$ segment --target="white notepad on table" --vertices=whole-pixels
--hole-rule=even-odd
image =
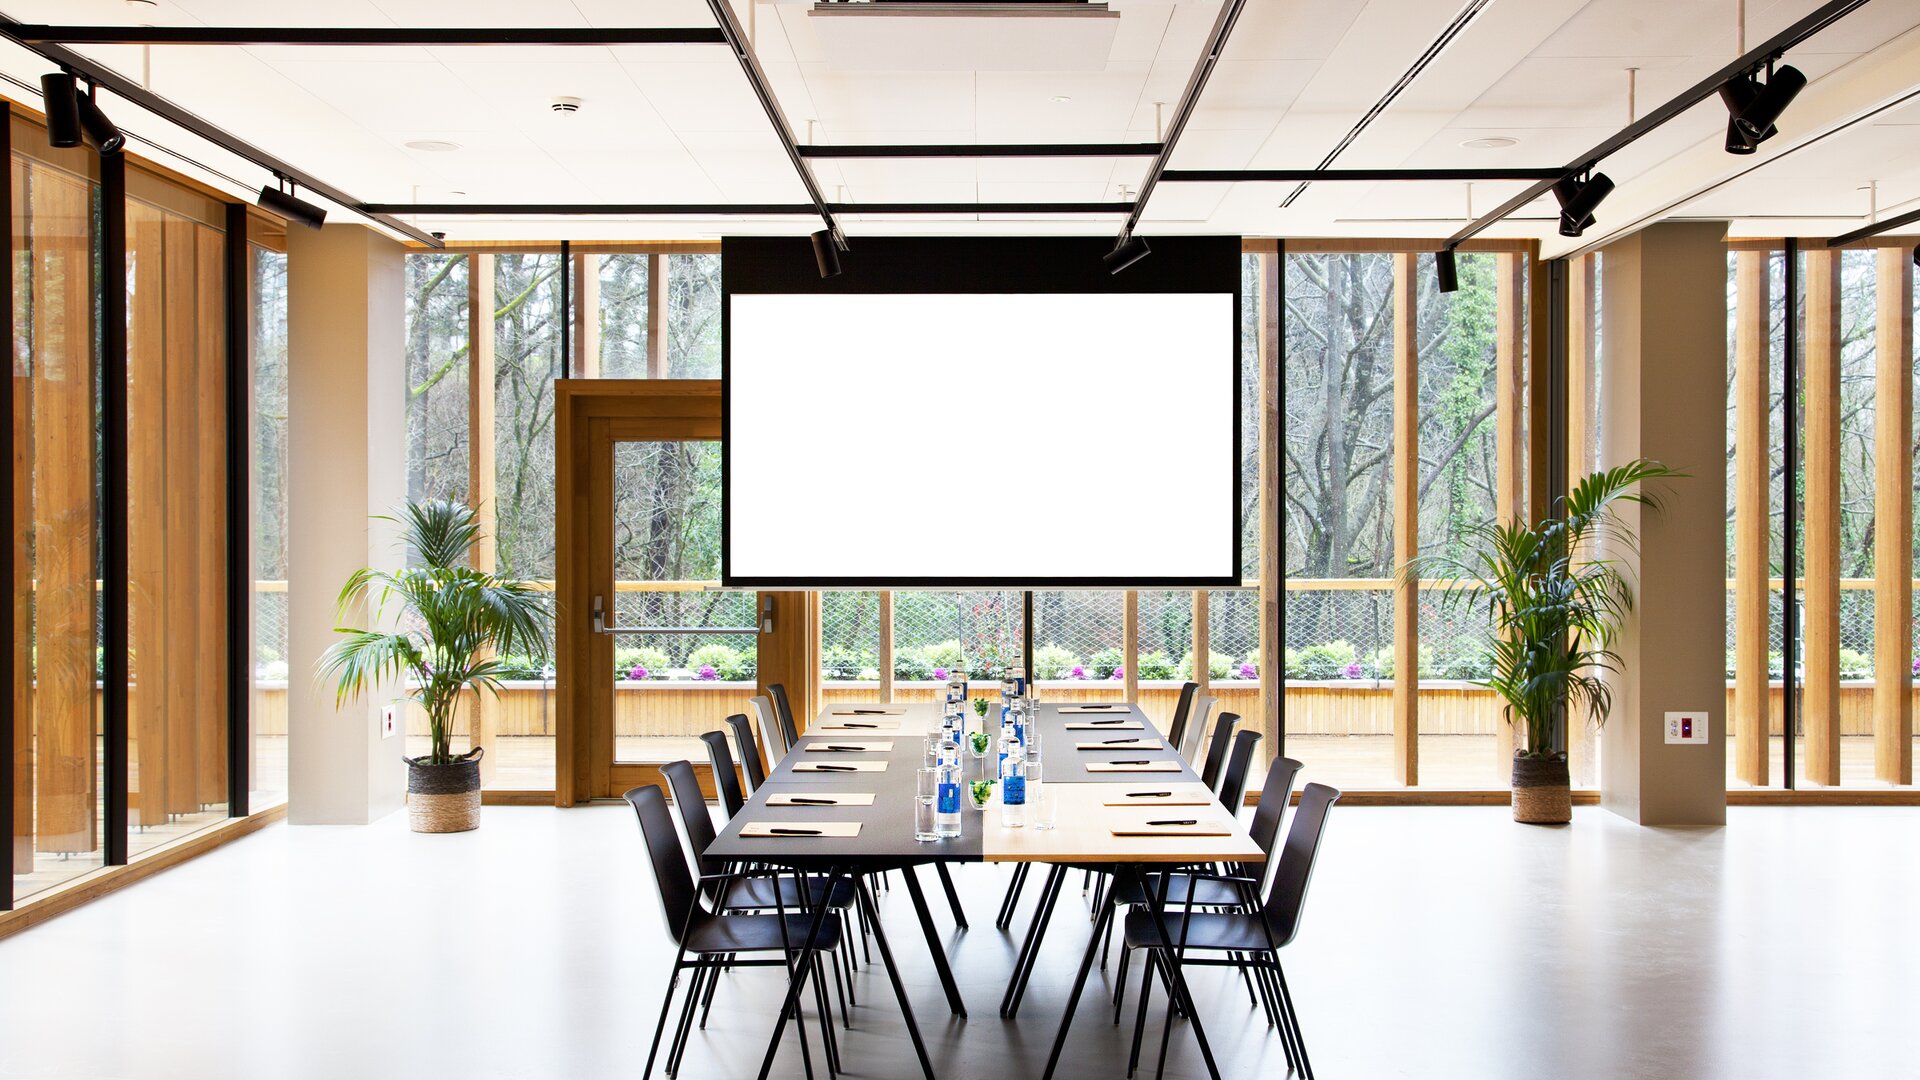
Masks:
[[[1144,725],[1136,721],[1125,721],[1113,723],[1088,722],[1071,722],[1064,725],[1066,730],[1111,731],[1135,731],[1144,730]]]
[[[1177,773],[1181,771],[1181,764],[1172,760],[1150,761],[1145,764],[1125,764],[1109,762],[1088,763],[1085,767],[1089,772],[1145,773]]]
[[[802,761],[793,766],[794,772],[874,772],[885,771],[888,761],[852,760],[850,761]]]
[[[1079,705],[1062,705],[1059,710],[1063,714],[1071,714],[1128,713],[1132,710],[1128,704],[1081,704]]]
[[[894,744],[891,740],[869,740],[835,738],[823,740],[810,740],[803,745],[806,752],[845,752],[884,753],[891,752]]]
[[[742,827],[739,836],[781,839],[849,838],[858,836],[861,826],[860,822],[777,821],[773,822],[750,822]]]
[[[872,805],[876,797],[874,793],[850,792],[791,792],[770,795],[766,801],[768,806],[805,806],[810,805],[865,806]]]

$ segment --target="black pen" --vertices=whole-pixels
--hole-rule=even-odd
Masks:
[[[825,748],[830,751],[867,752],[867,748],[862,745],[830,744]]]
[[[877,728],[877,724],[857,722],[846,722],[835,726],[851,729],[854,728],[869,729],[873,729]]]
[[[1145,824],[1151,826],[1190,826],[1197,825],[1197,820],[1193,819],[1184,819],[1182,820],[1162,820],[1150,821]]]
[[[887,710],[881,709],[852,709],[847,715],[885,715]]]
[[[1111,739],[1103,741],[1103,745],[1126,744],[1135,744],[1140,742],[1141,740],[1137,738],[1123,738],[1121,739]]]
[[[816,829],[776,828],[768,830],[775,835],[809,835],[816,836],[821,835],[821,831]]]
[[[805,797],[790,797],[788,803],[792,805],[838,805],[837,800]]]
[[[1116,707],[1110,704],[1086,704],[1078,707],[1081,711],[1094,710],[1104,710]]]
[[[1151,762],[1146,759],[1140,759],[1136,760],[1118,760],[1109,762],[1106,764],[1115,765],[1147,765]]]
[[[1131,798],[1166,797],[1171,797],[1172,791],[1154,791],[1152,792],[1139,792],[1127,793],[1126,797]]]
[[[1091,721],[1090,723],[1098,725],[1103,724],[1116,724],[1125,723],[1126,721],[1114,719],[1102,720]]]
[[[815,766],[816,771],[858,771],[853,766],[845,765],[820,764]]]

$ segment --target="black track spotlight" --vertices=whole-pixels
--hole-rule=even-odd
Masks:
[[[824,279],[839,276],[843,271],[838,248],[831,229],[824,229],[811,234],[810,238],[819,274]]]
[[[1442,293],[1453,293],[1459,289],[1455,250],[1451,247],[1443,247],[1436,254],[1435,261],[1438,289]]]
[[[1754,83],[1751,73],[1728,84],[1744,83],[1745,87],[1733,95],[1744,100],[1741,107],[1733,112],[1732,121],[1747,143],[1756,146],[1776,133],[1775,123],[1809,82],[1804,74],[1792,66],[1782,66],[1769,72],[1765,84]],[[1731,109],[1734,100],[1723,86],[1722,95]]]
[[[74,75],[64,72],[54,72],[41,76],[44,109],[46,114],[49,142],[55,148],[71,148],[81,145],[82,137],[78,87]]]
[[[1129,234],[1122,239],[1110,252],[1101,257],[1110,274],[1116,275],[1143,259],[1151,252],[1145,239]]]
[[[124,133],[113,124],[99,108],[93,96],[89,94],[78,99],[78,114],[82,132],[87,142],[102,153],[113,153],[121,150],[125,142]]]
[[[322,227],[327,212],[322,208],[299,199],[293,195],[291,191],[271,186],[262,187],[258,200],[259,205],[292,221],[314,229]]]
[[[1724,151],[1732,154],[1743,155],[1755,153],[1760,142],[1775,133],[1771,127],[1755,138],[1740,124],[1739,117],[1763,94],[1763,88],[1751,71],[1737,76],[1721,86],[1719,93],[1729,113]]]
[[[1552,190],[1561,208],[1559,231],[1561,236],[1578,237],[1594,223],[1593,212],[1615,187],[1613,181],[1603,173],[1594,173],[1583,180],[1566,177],[1557,182]]]

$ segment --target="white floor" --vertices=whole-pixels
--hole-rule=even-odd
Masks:
[[[1321,1078],[1920,1077],[1913,1031],[1920,999],[1920,809],[1735,808],[1725,830],[1648,830],[1584,807],[1570,829],[1515,827],[1502,808],[1352,808],[1336,808],[1301,938],[1287,967]],[[276,827],[0,943],[0,1078],[517,1078],[638,1076],[671,955],[631,814],[615,804],[578,810],[490,807],[480,833],[446,837],[411,836],[398,815],[367,829]],[[994,1014],[1016,943],[991,927],[1005,872],[981,865],[956,872],[975,928],[954,934],[935,889],[934,906],[974,1019],[949,1019],[902,889],[883,897],[887,923],[940,1077],[1005,1079],[1037,1075],[1087,930],[1077,877],[1066,893],[1022,1016],[1009,1024]],[[750,1076],[760,1061],[777,974],[743,971],[727,977],[707,1032],[696,1033],[682,1077]],[[1197,984],[1227,1077],[1285,1074],[1282,1053],[1234,981],[1210,971]],[[848,1074],[861,1077],[917,1076],[882,976],[863,972],[854,1031],[842,1037]],[[1110,983],[1094,981],[1070,1042],[1071,1080],[1121,1074],[1126,1042],[1101,1009]],[[1169,1075],[1204,1075],[1185,1028],[1175,1031]],[[775,1075],[801,1075],[791,1039]]]

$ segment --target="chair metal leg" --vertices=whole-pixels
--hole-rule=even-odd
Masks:
[[[712,1003],[719,980],[718,975],[725,967],[716,968],[713,977],[708,979],[703,998],[698,1026],[700,1030],[705,1030]],[[723,958],[722,965],[730,965],[733,958],[729,955]]]
[[[1151,991],[1158,964],[1158,950],[1148,949],[1142,971],[1142,984],[1136,1011],[1136,1020],[1126,1075],[1131,1080],[1137,1069],[1144,1032],[1144,1024],[1147,1016]]]
[[[804,963],[795,964],[790,954],[787,965],[791,981],[784,1001],[776,1016],[776,1021],[759,1074],[760,1080],[767,1080],[778,1051],[780,1042],[788,1016],[792,1014],[798,1027],[800,1020],[798,1007],[806,977],[806,967]],[[821,904],[815,906],[804,943],[810,944],[818,939],[825,921],[828,905]],[[825,893],[831,895],[834,885],[841,877],[840,868],[830,868],[826,876]],[[802,1026],[800,1030],[803,1059],[810,1075],[810,1058]],[[784,921],[784,905],[780,914]]]
[[[1115,975],[1114,1010],[1114,1026],[1119,1026],[1122,1012],[1126,975],[1132,949],[1123,943],[1121,958]]]
[[[963,931],[970,928],[946,863],[935,863],[935,868],[947,898],[956,926]]]
[[[1275,973],[1281,993],[1284,1012],[1288,1020],[1298,1052],[1300,1071],[1305,1080],[1313,1080],[1314,1075],[1308,1056],[1299,1022],[1290,991],[1276,957]]]
[[[641,1080],[649,1080],[651,1069],[657,1056],[661,1040],[664,1033],[673,995],[680,980],[684,947],[680,947],[676,952],[668,988],[662,1004],[660,1013]]]
[[[812,950],[808,961],[814,969],[813,988],[828,1068],[829,1077],[837,1077],[841,1069],[837,1040],[832,1023],[832,1011],[827,998],[825,973],[823,969],[820,950]]]
[[[706,982],[711,977],[712,969],[704,958],[695,970],[694,977],[685,996],[680,1017],[675,1026],[675,1034],[669,1050],[666,1065],[666,1073],[669,1078],[677,1076],[683,1052],[690,1033],[693,1016],[701,998]]]

